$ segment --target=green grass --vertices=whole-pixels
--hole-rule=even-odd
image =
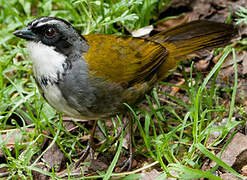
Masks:
[[[32,73],[31,65],[25,45],[25,41],[16,38],[12,34],[14,30],[22,27],[37,16],[57,16],[68,20],[84,34],[91,33],[121,34],[150,24],[150,21],[156,18],[157,10],[161,10],[170,1],[146,0],[115,0],[99,1],[79,0],[62,1],[54,0],[41,1],[35,0],[0,0],[0,101],[0,148],[4,153],[5,162],[0,164],[0,168],[8,168],[8,179],[31,179],[33,170],[47,175],[55,179],[59,179],[54,170],[48,173],[36,167],[37,162],[41,159],[43,154],[56,142],[67,159],[67,168],[70,173],[69,165],[75,160],[71,156],[76,154],[78,148],[82,149],[86,146],[80,143],[80,138],[91,131],[76,122],[80,130],[76,135],[66,131],[62,124],[61,115],[48,105],[38,92]],[[108,179],[112,176],[126,176],[122,179],[138,179],[140,171],[157,168],[162,175],[161,179],[169,176],[173,176],[172,171],[177,171],[180,178],[199,178],[220,179],[212,173],[220,166],[239,177],[241,176],[212,153],[211,149],[224,142],[229,131],[240,124],[245,124],[241,121],[233,121],[232,118],[236,110],[242,108],[235,105],[237,82],[238,77],[235,50],[230,46],[224,49],[221,58],[204,80],[201,74],[196,72],[197,76],[194,76],[193,63],[191,72],[188,76],[184,71],[185,84],[179,87],[184,89],[184,96],[189,97],[189,103],[183,102],[180,98],[172,96],[155,88],[146,98],[148,109],[139,108],[135,109],[129,108],[138,130],[132,138],[134,143],[135,156],[139,156],[143,159],[152,159],[152,163],[134,171],[122,173],[112,173],[121,152],[125,150],[122,147],[123,133],[114,146],[115,154],[114,159],[106,172],[97,172],[98,175],[88,177],[84,179],[101,178]],[[229,53],[233,53],[235,71],[233,89],[229,85],[227,92],[230,88],[231,104],[229,109],[225,108],[222,99],[218,94],[219,88],[216,82],[220,67]],[[117,129],[122,122],[112,120],[114,125],[114,132],[110,135],[103,120],[98,125],[106,136],[107,140],[97,151],[104,152],[109,151],[108,143],[112,141]],[[218,165],[212,170],[204,172],[200,170],[204,156],[215,161]],[[219,131],[221,135],[212,143],[208,144],[209,133]],[[45,137],[52,140],[47,149],[41,152],[41,146]],[[13,154],[7,146],[10,138],[15,135]],[[215,128],[214,124],[225,118],[228,119],[226,125]],[[239,10],[241,22],[246,22],[245,9]],[[246,49],[246,39],[239,42]],[[168,104],[159,98],[166,95]],[[168,86],[175,86],[165,82],[159,83]],[[3,140],[4,134],[8,137]],[[48,129],[51,135],[47,135]],[[21,131],[16,134],[16,130]]]

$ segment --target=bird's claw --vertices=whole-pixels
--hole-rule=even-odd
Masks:
[[[118,166],[122,167],[117,171],[120,172],[121,172],[125,170],[125,169],[128,171],[131,169],[133,161],[133,154],[130,154],[129,158],[123,162]],[[127,169],[126,168],[127,166]]]
[[[82,162],[86,159],[89,154],[90,154],[90,160],[91,162],[94,158],[94,151],[95,153],[94,149],[90,143],[89,142],[85,150],[84,150],[79,154],[81,155],[79,159],[79,160],[76,161],[74,165],[75,168],[77,168],[81,162]]]

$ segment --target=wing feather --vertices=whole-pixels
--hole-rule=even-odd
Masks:
[[[114,82],[128,84],[130,87],[134,84],[144,82],[149,80],[157,73],[157,69],[162,65],[167,58],[168,53],[165,47],[164,47],[158,43],[139,38],[127,37],[123,37],[115,35],[97,35],[88,35],[84,36],[88,43],[90,47],[88,51],[84,56],[84,57],[88,64],[90,69],[90,73],[97,77]]]

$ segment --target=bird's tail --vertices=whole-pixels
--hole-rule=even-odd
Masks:
[[[167,69],[171,69],[175,67],[178,62],[185,60],[188,55],[195,53],[201,50],[207,49],[211,49],[217,47],[221,47],[227,45],[233,37],[237,34],[237,30],[232,24],[228,24],[222,23],[203,20],[199,20],[197,21],[193,21],[189,23],[178,26],[167,31],[159,33],[151,37],[150,36],[150,40],[157,42],[163,45],[167,49],[169,54],[166,62],[165,61],[160,69],[160,77],[161,79],[165,77]]]

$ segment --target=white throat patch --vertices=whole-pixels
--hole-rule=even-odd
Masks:
[[[41,43],[33,42],[28,42],[27,46],[29,51],[30,51],[31,60],[33,61],[33,66],[34,74],[37,80],[41,87],[44,96],[51,106],[52,106],[59,111],[64,113],[70,116],[77,116],[81,115],[74,109],[67,105],[67,103],[62,94],[60,90],[56,84],[50,83],[50,81],[47,81],[47,85],[42,84],[42,76],[52,81],[53,81],[57,82],[58,78],[57,72],[62,72],[64,71],[63,66],[64,61],[65,63],[66,58],[67,57],[55,51],[53,47],[48,46]]]
[[[43,76],[50,78],[52,80],[56,81],[58,77],[57,76],[57,72],[63,72],[63,63],[65,62],[66,58],[64,55],[57,52],[54,47],[45,45],[40,42],[28,42],[27,45],[27,47],[29,51],[32,62],[33,60],[33,66],[34,74],[38,80],[39,79]]]

